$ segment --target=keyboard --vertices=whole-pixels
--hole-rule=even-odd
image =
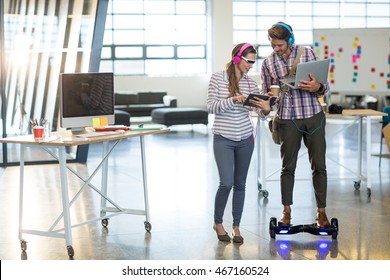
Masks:
[[[104,136],[115,135],[123,133],[124,132],[118,131],[105,131],[101,132],[93,131],[94,132],[90,132],[79,134],[77,134],[76,137],[84,138],[88,138],[99,137]]]

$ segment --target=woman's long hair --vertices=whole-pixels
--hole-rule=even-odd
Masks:
[[[239,96],[241,93],[241,91],[239,87],[239,81],[237,78],[235,68],[235,64],[233,63],[233,59],[238,53],[241,50],[242,46],[246,43],[241,43],[237,45],[236,45],[232,51],[232,58],[226,65],[226,69],[228,76],[229,83],[228,87],[229,93],[228,98],[234,96],[238,94]],[[249,46],[242,52],[241,56],[245,56],[249,53],[253,53],[256,54],[256,50],[253,46]]]

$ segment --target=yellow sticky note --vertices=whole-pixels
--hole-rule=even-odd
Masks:
[[[108,118],[106,117],[101,117],[100,120],[100,126],[107,126],[108,124]]]
[[[92,127],[95,127],[93,128],[100,126],[101,126],[100,119],[101,118],[93,118],[92,121]]]

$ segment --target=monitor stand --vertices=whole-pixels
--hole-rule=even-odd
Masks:
[[[85,127],[79,127],[75,128],[71,128],[71,131],[72,135],[76,135],[81,134],[88,132]]]

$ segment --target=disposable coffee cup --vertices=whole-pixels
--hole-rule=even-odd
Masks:
[[[328,112],[328,107],[327,103],[321,103],[322,108],[324,112]]]
[[[278,96],[280,91],[280,87],[277,85],[271,85],[270,88],[270,90],[273,96]]]
[[[42,126],[34,126],[33,131],[34,139],[37,140],[42,140],[44,135],[44,127]]]

